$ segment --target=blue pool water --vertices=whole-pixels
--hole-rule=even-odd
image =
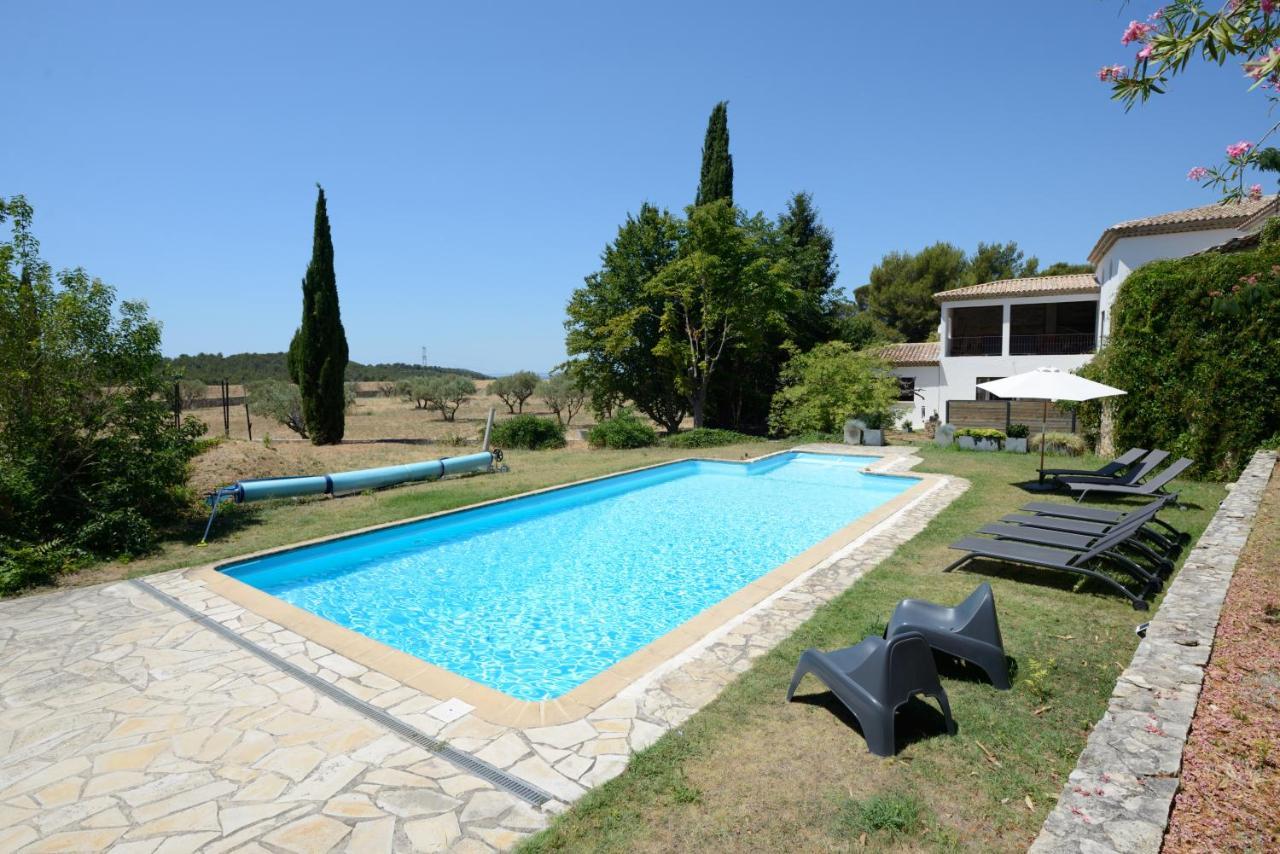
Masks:
[[[789,453],[753,463],[686,461],[225,566],[226,574],[312,613],[521,700],[559,697],[912,486],[914,479],[861,474],[875,458]]]

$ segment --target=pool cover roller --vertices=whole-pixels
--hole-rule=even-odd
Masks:
[[[399,465],[357,470],[323,475],[256,479],[243,480],[219,490],[219,494],[238,503],[270,499],[342,493],[382,488],[402,483],[437,479],[449,475],[487,471],[495,461],[494,453],[486,452]]]

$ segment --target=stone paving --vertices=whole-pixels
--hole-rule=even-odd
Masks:
[[[0,851],[109,850],[145,854],[200,850],[262,852],[506,850],[590,788],[622,773],[631,755],[682,723],[813,613],[922,529],[932,517],[968,487],[962,479],[946,478],[902,511],[578,720],[558,725],[518,729],[491,724],[458,699],[431,696],[358,664],[228,601],[180,571],[147,579],[156,587],[263,648],[461,751],[466,751],[554,795],[540,810],[433,755],[322,695],[129,584],[115,584],[0,603]],[[920,462],[904,448],[866,449],[884,458],[877,471],[903,471]],[[851,450],[843,446],[813,446],[812,450]]]
[[[1107,711],[1092,731],[1078,763],[1030,850],[1034,852],[1159,852],[1177,788],[1183,750],[1214,641],[1218,619],[1239,554],[1245,546],[1256,512],[1277,461],[1275,452],[1257,452],[1191,552],[1165,596],[1131,662],[1119,678]]]

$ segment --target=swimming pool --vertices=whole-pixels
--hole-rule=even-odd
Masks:
[[[790,452],[747,463],[696,460],[668,464],[226,565],[219,569],[228,576],[339,625],[520,700],[541,701],[563,695],[915,485],[915,478],[865,474],[861,470],[877,458]]]

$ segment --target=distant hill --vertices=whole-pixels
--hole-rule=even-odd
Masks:
[[[202,353],[193,355],[183,355],[167,360],[171,371],[187,379],[199,380],[209,384],[216,384],[225,379],[234,384],[241,384],[266,379],[288,380],[285,352],[272,353],[243,353],[227,355]],[[346,380],[355,382],[392,380],[427,374],[456,374],[475,379],[491,379],[488,375],[467,369],[437,366],[423,366],[404,363],[363,364],[351,361],[346,368]]]

